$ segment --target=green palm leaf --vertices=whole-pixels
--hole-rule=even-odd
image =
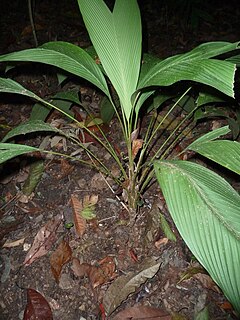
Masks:
[[[28,61],[34,62],[45,63],[62,69],[72,74],[76,75],[85,79],[89,81],[101,89],[104,93],[110,97],[106,81],[100,69],[93,59],[86,53],[86,51],[72,44],[65,42],[50,42],[41,46],[40,48],[23,50],[18,52],[15,52],[0,56],[0,62],[9,61]]]
[[[213,59],[209,59],[213,57],[233,50],[239,48],[239,42],[235,43],[219,42],[213,42],[209,43],[206,43],[199,46],[187,53],[171,57],[164,60],[155,65],[143,78],[138,85],[138,89],[146,87],[159,85],[162,86],[168,86],[182,80],[190,80],[205,84],[213,87],[229,96],[234,97],[234,93],[233,89],[235,70],[236,72],[236,66],[231,62]]]
[[[240,265],[240,197],[236,191],[222,178],[213,172],[196,164],[184,161],[159,161],[155,163],[156,175],[163,192],[165,198],[171,215],[181,235],[192,252],[209,273],[215,282],[216,282],[233,305],[236,311],[240,313],[240,279],[239,275]]]
[[[33,147],[22,145],[6,143],[0,143],[0,164],[1,164],[17,156],[31,152],[39,151],[39,149]]]
[[[132,110],[131,97],[135,90],[137,85],[139,74],[141,59],[141,21],[139,9],[136,0],[116,0],[112,13],[103,0],[78,0],[79,7],[92,42],[99,57],[102,65],[107,75],[111,81],[119,97],[126,118],[129,119]]]
[[[214,141],[204,142],[194,147],[189,147],[188,149],[192,150],[199,153],[209,159],[219,164],[240,175],[240,143],[236,141],[220,140],[216,140],[218,141]]]

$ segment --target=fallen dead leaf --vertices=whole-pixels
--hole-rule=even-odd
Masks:
[[[27,289],[27,304],[25,309],[24,314],[23,320],[52,320],[53,318],[52,312],[50,307],[47,301],[40,293],[33,289]]]
[[[55,218],[51,220],[44,226],[40,229],[34,239],[34,241],[30,249],[27,254],[23,263],[24,266],[28,266],[37,259],[42,256],[46,254],[50,249],[56,240],[56,232],[62,220],[62,218],[60,215],[55,217]]]
[[[169,239],[167,238],[162,238],[156,241],[155,242],[154,244],[157,249],[161,249],[159,248],[163,245],[166,245],[168,243]]]
[[[135,320],[171,320],[172,318],[170,314],[160,309],[147,306],[139,305],[137,305],[130,308],[124,309],[126,310],[121,311],[113,317],[113,320],[130,320],[128,319]]]
[[[212,290],[218,293],[220,293],[221,292],[219,288],[216,284],[208,274],[200,273],[198,273],[194,275],[193,278],[197,279],[203,286],[204,287],[208,289]]]
[[[3,245],[2,247],[5,248],[9,248],[18,246],[24,243],[25,238],[21,238],[21,239],[13,241],[6,241]]]
[[[142,139],[135,139],[137,140],[133,140],[132,145],[132,154],[134,160],[139,151],[142,147],[144,140]]]
[[[71,201],[73,209],[73,214],[74,222],[76,233],[78,236],[82,236],[84,233],[86,229],[86,220],[90,220],[95,218],[95,206],[98,201],[98,196],[96,195],[85,195],[82,201],[79,200],[77,196],[73,195],[71,197]]]
[[[149,259],[144,261],[140,264],[135,272],[130,272],[129,274],[118,277],[110,286],[107,291],[103,299],[103,303],[106,313],[108,316],[119,306],[120,306],[123,301],[126,300],[129,295],[137,290],[147,279],[152,278],[156,274],[160,267],[160,263],[155,261],[154,259]]]
[[[53,252],[50,258],[50,263],[52,272],[57,283],[59,282],[60,275],[62,270],[62,268],[65,264],[71,260],[72,255],[72,251],[68,243],[64,239],[59,245],[57,249]]]
[[[76,276],[82,277],[87,276],[93,288],[95,288],[109,281],[115,277],[115,269],[116,267],[114,261],[112,257],[105,257],[105,258],[101,260],[95,266],[87,263],[80,263],[78,259],[77,258],[73,258],[73,259],[72,269]]]
[[[86,219],[83,218],[81,214],[82,208],[82,204],[76,196],[72,195],[71,197],[71,201],[73,209],[73,213],[74,225],[76,233],[78,236],[82,236],[84,233],[86,229]]]

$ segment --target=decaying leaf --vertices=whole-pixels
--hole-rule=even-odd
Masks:
[[[23,320],[52,320],[53,318],[52,312],[50,307],[47,301],[40,293],[33,289],[27,289],[27,304],[25,309],[24,314]]]
[[[142,147],[144,140],[142,139],[135,139],[137,140],[133,140],[132,145],[132,153],[133,159],[135,158],[139,151]]]
[[[86,219],[82,217],[81,213],[82,209],[82,205],[78,198],[76,196],[72,195],[71,197],[71,201],[73,209],[73,213],[74,225],[76,233],[78,236],[82,236],[84,233],[86,229]]]
[[[160,309],[147,306],[140,305],[136,305],[136,306],[131,307],[124,310],[120,312],[113,317],[113,320],[130,320],[128,319],[135,320],[143,319],[148,320],[172,320],[172,317],[167,312]]]
[[[89,195],[85,196],[83,200],[81,201],[79,200],[77,196],[73,195],[71,197],[71,201],[73,208],[73,214],[75,229],[78,236],[82,236],[84,233],[86,229],[86,220],[87,220],[95,218],[95,206],[98,200],[98,196],[97,195],[93,195],[89,196]]]
[[[153,259],[149,259],[144,261],[139,265],[138,269],[134,272],[130,272],[129,274],[118,277],[110,286],[107,291],[103,299],[103,304],[107,315],[110,315],[130,294],[134,292],[148,279],[152,278],[157,272],[161,264]]]
[[[167,244],[169,240],[169,239],[165,237],[163,238],[162,238],[156,241],[155,242],[154,244],[157,249],[159,250],[161,247],[162,246]]]
[[[21,238],[21,239],[13,241],[6,241],[3,245],[2,247],[5,248],[9,248],[18,246],[23,244],[25,239],[26,238]]]
[[[64,239],[59,245],[57,249],[53,252],[50,258],[50,263],[52,272],[57,283],[59,282],[60,275],[62,270],[62,268],[65,264],[71,260],[72,255],[72,251],[68,243]]]
[[[73,258],[73,262],[72,269],[77,276],[82,277],[87,276],[93,288],[94,288],[107,282],[115,277],[115,269],[116,267],[114,261],[112,257],[108,256],[98,262],[97,265],[94,266],[87,263],[83,263],[81,264],[77,258]]]
[[[208,289],[212,290],[218,293],[222,292],[221,291],[214,281],[212,279],[208,274],[200,273],[198,273],[193,276],[193,277],[199,281],[203,286],[204,287]]]
[[[55,218],[50,220],[47,224],[40,229],[35,237],[34,241],[24,260],[23,265],[27,266],[40,257],[46,254],[50,249],[56,240],[56,232],[62,220],[61,216],[56,216]]]

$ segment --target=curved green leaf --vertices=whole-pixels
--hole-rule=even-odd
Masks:
[[[39,149],[32,147],[24,145],[13,144],[7,143],[0,143],[0,164],[1,164],[17,156],[31,152],[38,151],[39,151]]]
[[[39,113],[36,115],[34,115],[34,117],[39,116],[43,118],[46,116],[49,111],[50,110],[45,107],[47,105],[51,110],[51,107],[61,112],[67,116],[71,119],[74,120],[73,116],[72,118],[69,112],[64,112],[66,111],[62,108],[58,108],[58,106],[49,103],[38,96],[32,92],[26,89],[18,83],[10,79],[0,78],[0,92],[11,93],[19,94],[27,96],[33,99],[38,101],[44,105],[44,111]]]
[[[220,137],[220,136],[228,134],[231,131],[228,126],[223,126],[225,127],[221,127],[207,133],[197,139],[186,148],[186,150],[195,150],[193,149],[199,146],[197,145],[200,145],[205,142],[211,141]]]
[[[234,78],[236,67],[233,63],[226,61],[211,59],[213,57],[233,50],[239,48],[239,43],[215,42],[202,44],[191,51],[186,53],[168,58],[160,62],[153,67],[149,71],[141,81],[138,86],[138,89],[151,86],[168,86],[182,80],[191,80],[211,86],[229,96],[234,97],[233,84],[234,86]]]
[[[13,129],[3,138],[2,142],[4,142],[16,136],[20,135],[24,135],[30,133],[42,131],[45,132],[55,132],[61,135],[62,131],[56,128],[51,126],[51,125],[40,120],[31,120],[27,122],[22,124],[21,124]]]
[[[45,101],[42,99],[32,92],[26,89],[21,85],[13,80],[10,79],[0,78],[0,92],[11,93],[19,94],[24,95],[36,100],[41,101]]]
[[[92,42],[103,67],[107,75],[111,81],[119,97],[124,112],[127,119],[129,119],[132,108],[131,97],[135,90],[137,85],[139,74],[141,59],[141,19],[138,5],[136,0],[116,0],[112,13],[103,0],[78,0],[79,7]]]
[[[222,178],[213,172],[199,165],[185,161],[159,161],[155,163],[155,170],[158,181],[161,187],[171,215],[181,235],[192,252],[223,291],[226,296],[230,301],[237,312],[240,313],[240,279],[239,275],[240,265],[240,197],[236,191]]]
[[[193,147],[187,148],[189,149],[199,153],[205,157],[215,162],[240,175],[240,143],[236,141],[220,140],[216,140],[218,141],[214,141],[204,142]]]
[[[92,58],[82,49],[75,45],[65,42],[50,42],[41,46],[40,48],[23,50],[18,52],[15,52],[0,56],[0,62],[7,61],[27,61],[43,63],[51,65],[62,69],[66,71],[83,78],[89,81],[95,85],[103,91],[106,95],[110,96],[105,78],[104,77],[98,66]]]

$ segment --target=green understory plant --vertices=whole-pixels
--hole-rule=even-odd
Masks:
[[[83,123],[78,121],[67,111],[60,108],[53,102],[46,101],[11,79],[0,78],[0,92],[22,94],[39,102],[46,108],[60,110],[81,129],[91,134],[106,151],[112,156],[119,168],[120,176],[113,176],[110,169],[73,132],[66,132],[40,120],[32,120],[15,128],[6,135],[0,145],[0,163],[19,155],[40,150],[38,148],[6,142],[18,135],[41,131],[65,136],[85,150],[90,160],[85,160],[68,155],[69,158],[90,165],[103,173],[112,177],[123,189],[123,198],[133,221],[143,193],[156,176],[165,198],[171,215],[180,233],[192,252],[213,278],[233,305],[236,311],[240,314],[240,279],[239,275],[240,265],[240,196],[223,178],[206,168],[190,161],[179,160],[178,155],[171,159],[171,150],[186,133],[186,127],[197,108],[197,104],[170,132],[169,136],[159,145],[155,138],[164,123],[190,91],[195,82],[211,87],[230,97],[234,97],[234,79],[238,57],[225,60],[217,57],[238,49],[240,43],[218,42],[205,43],[188,52],[161,60],[146,54],[142,55],[142,46],[141,19],[137,0],[116,0],[112,12],[102,0],[78,0],[79,7],[97,56],[72,44],[64,42],[49,42],[36,49],[29,49],[0,56],[0,62],[28,61],[49,64],[69,73],[87,80],[103,92],[108,100],[105,111],[110,113],[114,110],[121,129],[126,148],[123,159],[95,119],[91,119],[99,128],[101,138],[93,132]],[[240,173],[240,144],[235,141],[217,139],[231,132],[227,126],[207,133],[190,144],[184,151],[194,151],[238,174]],[[189,85],[182,93],[167,91],[163,89],[173,85],[180,81],[188,81]],[[173,101],[164,116],[158,118],[157,111],[169,99]],[[148,113],[149,122],[146,131],[141,130],[141,116]],[[153,103],[148,102],[156,93],[157,86],[161,88],[159,94],[154,96]],[[59,155],[57,152],[42,150],[40,152],[48,152]]]

